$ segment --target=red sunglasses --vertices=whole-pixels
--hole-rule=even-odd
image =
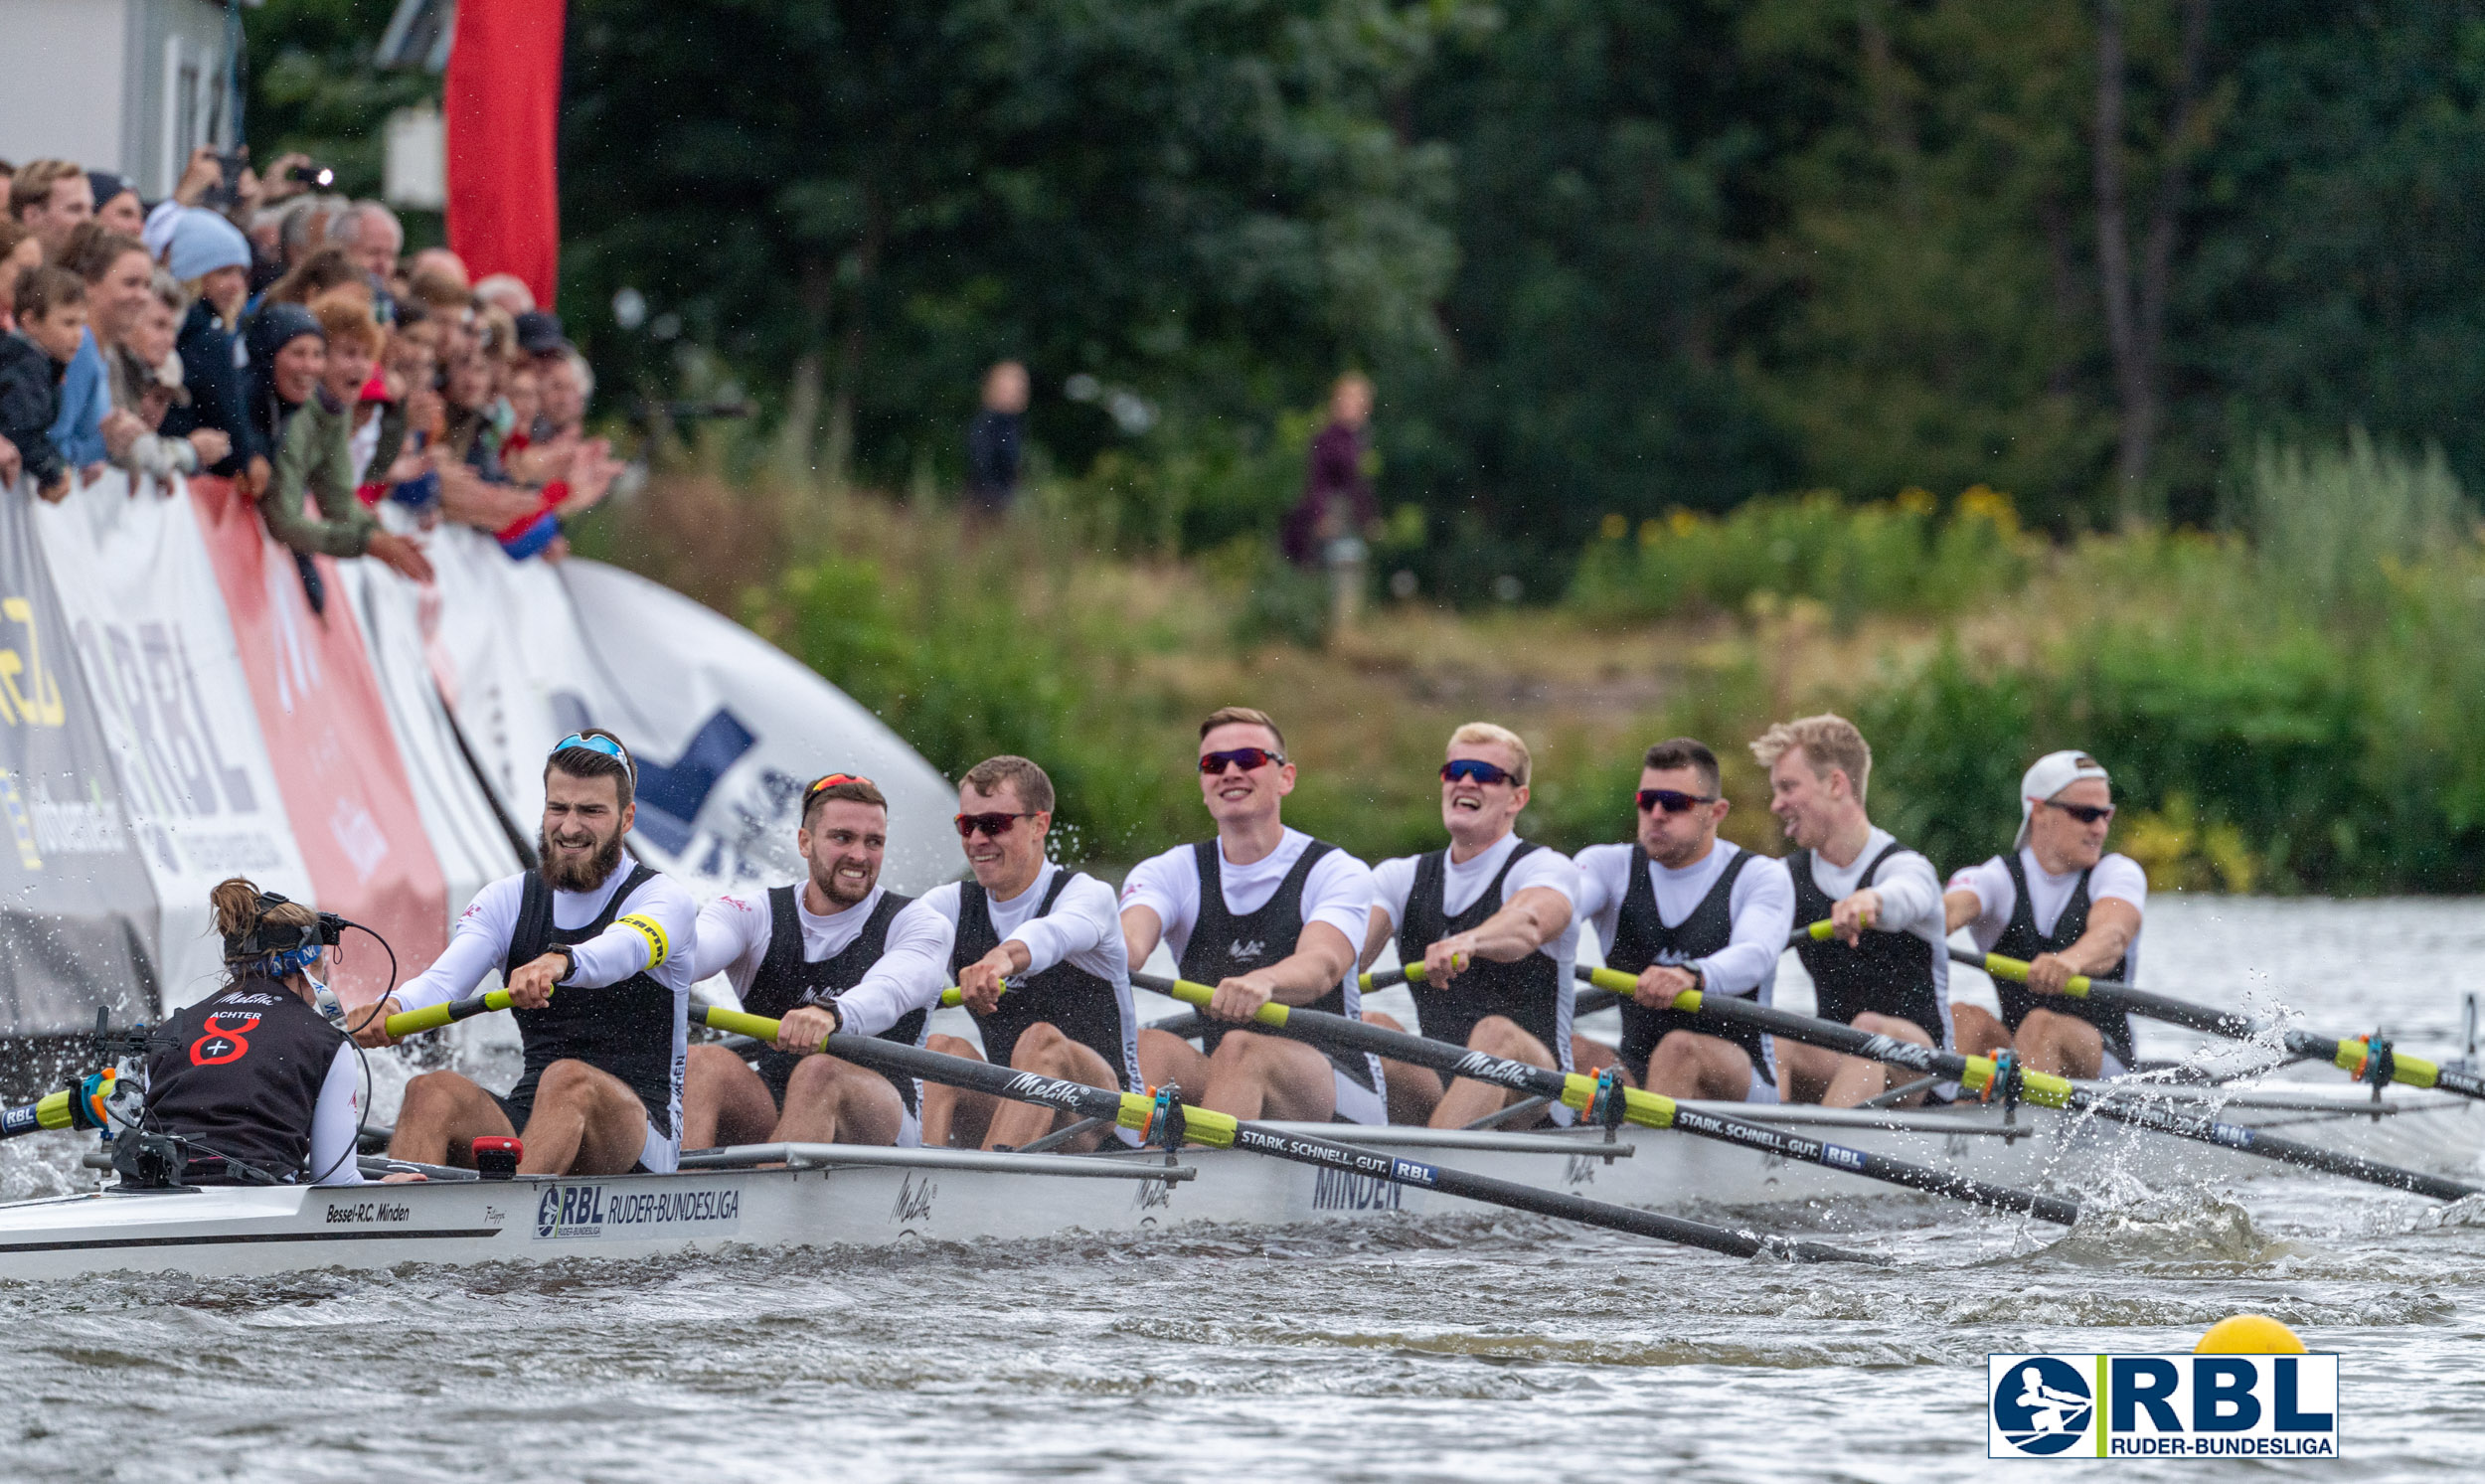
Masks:
[[[1230,764],[1247,772],[1272,763],[1283,764],[1286,760],[1282,752],[1253,746],[1203,753],[1199,760],[1200,771],[1205,775],[1222,774]]]
[[[961,839],[968,839],[979,830],[988,838],[997,839],[1010,832],[1017,820],[1035,817],[1033,813],[986,812],[973,814],[961,813],[956,815],[954,822]]]
[[[804,800],[806,804],[824,790],[844,783],[857,783],[869,786],[877,786],[866,776],[840,772],[831,772],[813,781],[805,790]]]

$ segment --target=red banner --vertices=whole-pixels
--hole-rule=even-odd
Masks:
[[[387,938],[408,974],[429,964],[445,946],[448,917],[445,887],[389,721],[386,705],[331,559],[313,559],[327,592],[325,614],[313,614],[292,553],[267,536],[254,508],[222,479],[196,478],[189,485],[287,813],[321,907],[366,924]],[[388,956],[357,932],[341,946],[338,993],[352,1004],[375,1000],[387,983]]]
[[[449,245],[477,279],[500,271],[525,280],[541,308],[554,307],[559,249],[557,143],[566,8],[564,0],[460,0],[444,87],[447,187],[446,223]]]

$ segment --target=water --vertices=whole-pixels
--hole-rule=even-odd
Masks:
[[[1368,1227],[472,1270],[332,1271],[261,1280],[100,1279],[0,1289],[0,1315],[18,1377],[0,1403],[0,1473],[12,1478],[654,1481],[827,1478],[1489,1479],[1605,1474],[1690,1480],[1910,1480],[1966,1471],[2041,1472],[1983,1458],[1983,1358],[1989,1350],[2188,1350],[2206,1326],[2237,1310],[2272,1313],[2344,1360],[2343,1464],[2123,1464],[2115,1477],[2191,1479],[2253,1469],[2374,1479],[2440,1477],[2485,1453],[2485,1215],[2329,1180],[2276,1174],[2220,1191],[2119,1195],[2068,1237],[1904,1199],[1741,1215],[1894,1253],[1897,1270],[1799,1269],[1744,1263],[1528,1219],[1479,1218]],[[2485,917],[2472,903],[2163,902],[2150,912],[2148,979],[2169,991],[2284,999],[2336,1032],[2385,1027],[2415,1052],[2452,1052],[2462,991],[2484,979]],[[19,1145],[4,1170],[11,1195],[46,1181]],[[2194,1039],[2148,1025],[2142,1055],[2181,1055]]]

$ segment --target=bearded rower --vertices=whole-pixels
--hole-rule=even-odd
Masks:
[[[623,841],[634,820],[634,763],[613,733],[591,729],[563,738],[547,759],[539,868],[488,885],[461,916],[440,958],[388,1001],[382,1014],[355,1021],[365,1045],[387,1045],[386,1016],[467,997],[496,968],[504,976],[524,1049],[523,1074],[506,1095],[492,1093],[455,1072],[425,1072],[409,1082],[390,1151],[393,1159],[471,1166],[474,1138],[522,1136],[521,1174],[669,1172],[677,1167],[691,960],[699,907],[687,889],[625,855]]]
[[[954,928],[946,964],[983,1039],[983,1054],[963,1039],[934,1034],[929,1049],[1100,1088],[1132,1090],[1139,1086],[1135,1010],[1111,887],[1047,859],[1046,844],[1057,804],[1054,786],[1042,767],[1027,758],[1003,754],[978,763],[961,777],[956,822],[973,880],[936,887],[921,902]],[[1024,1146],[1074,1120],[1072,1114],[933,1083],[924,1087],[923,1139],[926,1144],[992,1148]],[[1088,1130],[1064,1142],[1063,1150],[1082,1153],[1102,1142],[1103,1130]]]
[[[2135,1065],[2129,1015],[2062,992],[2072,974],[2123,982],[2134,980],[2147,891],[2145,872],[2127,856],[2103,852],[2114,811],[2107,770],[2082,751],[2049,753],[2026,771],[2020,788],[2023,818],[2013,852],[1953,875],[1944,900],[1949,927],[1968,926],[1980,950],[2028,961],[2027,985],[1995,979],[2003,1022],[1976,1006],[1953,1007],[1959,1050],[1972,1056],[2012,1048],[2030,1069],[2079,1078],[2120,1075]]]
[[[1717,836],[1732,804],[1722,795],[1720,766],[1712,749],[1696,740],[1678,737],[1647,748],[1636,794],[1637,832],[1633,842],[1587,847],[1574,859],[1581,879],[1580,912],[1595,923],[1610,967],[1639,976],[1634,996],[1620,1005],[1624,1033],[1617,1061],[1634,1085],[1679,1098],[1777,1102],[1772,1038],[1744,1027],[1720,1025],[1670,1008],[1685,989],[1771,1005],[1776,969],[1794,918],[1793,890],[1783,862],[1753,854]]]
[[[1865,809],[1872,751],[1859,730],[1842,717],[1825,714],[1775,725],[1750,744],[1754,756],[1769,772],[1772,811],[1797,851],[1785,861],[1795,895],[1795,925],[1828,919],[1834,924],[1835,941],[1802,940],[1796,952],[1814,982],[1819,1017],[1918,1045],[1951,1045],[1946,929],[1940,883],[1929,861],[1872,824]],[[1855,1107],[1890,1090],[1893,1073],[1885,1064],[1791,1043],[1777,1046],[1785,1100]],[[1923,1099],[1920,1091],[1903,1100],[1910,1105]]]
[[[952,924],[927,906],[879,886],[889,832],[887,798],[869,778],[837,771],[806,788],[796,840],[808,879],[752,897],[721,896],[701,911],[691,974],[695,983],[723,971],[747,1012],[781,1021],[778,1042],[751,1061],[720,1044],[690,1047],[685,1074],[684,1141],[686,1148],[764,1142],[821,1142],[912,1146],[920,1143],[921,1090],[914,1078],[869,1070],[816,1050],[833,1030],[876,1036],[908,1046],[924,1046],[928,1017],[947,981]]]
[[[1570,1072],[1578,873],[1567,857],[1516,836],[1514,824],[1529,802],[1530,750],[1518,735],[1497,725],[1471,722],[1452,734],[1440,771],[1442,820],[1451,840],[1447,849],[1386,861],[1374,869],[1375,899],[1362,956],[1367,966],[1395,936],[1401,963],[1423,965],[1422,981],[1410,984],[1420,1035],[1536,1067]],[[1385,1060],[1392,1120],[1456,1128],[1498,1112],[1520,1096],[1504,1087]],[[1366,1021],[1400,1030],[1394,1019],[1367,1011]],[[1569,1108],[1556,1108],[1555,1121],[1568,1123]]]
[[[1338,848],[1283,825],[1280,810],[1298,777],[1274,721],[1255,709],[1229,706],[1210,715],[1201,725],[1198,762],[1204,798],[1219,831],[1214,839],[1172,849],[1137,866],[1123,884],[1121,927],[1130,963],[1144,964],[1161,940],[1172,949],[1181,977],[1216,989],[1207,1013],[1214,1022],[1245,1023],[1270,1000],[1360,1019],[1357,959],[1368,928],[1374,890],[1371,868]],[[1178,1084],[1195,1102],[1238,1117],[1381,1124],[1389,1118],[1379,1059],[1360,1053],[1326,1054],[1299,1041],[1214,1025],[1198,1051],[1169,1033],[1150,1030],[1141,1035],[1141,1066],[1151,1085]]]

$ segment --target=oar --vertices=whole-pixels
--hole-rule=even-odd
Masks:
[[[1574,1018],[1584,1017],[1614,1008],[1623,997],[1608,990],[1592,989],[1574,994],[1573,1014]],[[1366,991],[1409,982],[1408,970],[1403,967],[1361,974],[1359,982],[1362,989]],[[1416,965],[1414,978],[1420,980],[1420,965]]]
[[[1668,1128],[1921,1191],[2069,1225],[2077,1218],[2076,1202],[1989,1184],[1870,1152],[1833,1145],[1776,1128],[1683,1105],[1672,1098],[1614,1082],[1612,1089],[1621,1093],[1620,1120],[1651,1128]],[[1314,1042],[1346,1047],[1557,1100],[1592,1119],[1607,1111],[1598,1077],[1544,1069],[1343,1017],[1271,1001],[1255,1013],[1254,1022]],[[1204,984],[1135,973],[1132,981],[1194,1006],[1206,1006],[1216,992]],[[1404,971],[1408,978],[1420,981],[1424,966],[1417,962]]]
[[[2248,1127],[2229,1124],[2143,1102],[2079,1089],[2066,1078],[2013,1066],[2007,1072],[1991,1058],[1969,1057],[1725,996],[1690,989],[1675,996],[1670,1009],[1748,1026],[1789,1040],[1890,1064],[1923,1075],[1937,1074],[1982,1094],[2003,1093],[2037,1105],[2095,1115],[2134,1126],[2447,1201],[2480,1193],[2479,1187],[2302,1143]],[[1578,966],[1577,975],[1598,987],[1628,993],[1636,989],[1636,977],[1616,970]]]
[[[1815,1242],[1730,1230],[1460,1171],[1260,1125],[1181,1102],[1169,1092],[1155,1095],[1098,1088],[876,1039],[836,1033],[820,1049],[857,1065],[981,1091],[1003,1099],[1040,1104],[1114,1123],[1175,1146],[1184,1141],[1220,1148],[1237,1148],[1476,1201],[1742,1256],[1764,1254],[1799,1261],[1850,1261],[1887,1265],[1883,1258]],[[704,1017],[709,1027],[773,1043],[778,1033],[778,1021],[712,1007]]]
[[[442,1028],[478,1015],[512,1008],[507,989],[496,989],[484,993],[390,1016],[384,1024],[390,1040],[401,1040],[409,1036]],[[944,1007],[954,1007],[962,1003],[961,992],[955,985],[943,990],[939,1003]]]
[[[103,1105],[115,1092],[117,1069],[107,1069],[87,1075],[28,1103],[0,1108],[0,1141],[40,1131],[67,1129],[103,1129],[110,1121]]]

